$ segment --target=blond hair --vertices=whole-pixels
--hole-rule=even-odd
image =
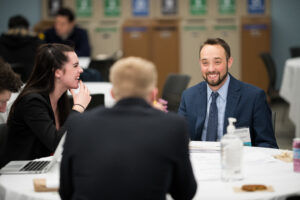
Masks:
[[[113,88],[112,90],[116,98],[116,99],[120,99],[128,97],[134,97],[147,98],[150,92],[155,88],[157,80],[157,72],[154,64],[144,59],[136,57],[130,57],[124,58],[118,61],[111,67],[110,72],[110,81],[112,82]]]

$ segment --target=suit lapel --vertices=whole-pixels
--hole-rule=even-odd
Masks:
[[[198,97],[194,99],[198,99],[197,103],[196,104],[197,113],[197,117],[195,129],[195,136],[194,140],[201,140],[202,132],[203,129],[206,116],[207,108],[207,87],[205,82],[202,82],[202,84],[200,84],[198,90],[199,88],[197,95],[198,93]]]
[[[234,77],[230,75],[230,81],[227,96],[227,101],[225,110],[225,114],[223,130],[223,134],[227,133],[226,129],[228,125],[228,117],[234,117],[235,115],[235,111],[237,107],[238,103],[240,99],[241,94],[240,93],[240,86],[241,88],[239,81],[234,78]]]

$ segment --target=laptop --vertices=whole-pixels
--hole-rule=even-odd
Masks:
[[[0,170],[0,174],[27,174],[44,173],[48,172],[56,162],[60,161],[62,156],[63,146],[65,139],[66,135],[66,131],[60,141],[56,149],[51,161],[34,160],[30,161],[29,160],[25,161],[11,161],[7,164]]]

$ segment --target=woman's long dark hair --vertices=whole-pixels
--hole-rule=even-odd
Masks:
[[[44,95],[49,95],[54,89],[54,74],[57,69],[62,69],[63,65],[69,60],[65,52],[74,52],[74,49],[66,45],[60,44],[44,44],[39,47],[36,55],[34,67],[29,79],[21,92],[16,99],[11,108],[8,119],[8,124],[14,112],[16,106],[21,99],[25,96],[32,93],[38,93]],[[65,121],[70,111],[69,101],[67,95],[66,91],[59,99],[57,104],[59,115],[59,122],[61,126]]]

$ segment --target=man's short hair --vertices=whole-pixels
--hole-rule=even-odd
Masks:
[[[60,8],[56,14],[55,16],[62,16],[67,17],[69,22],[73,22],[75,19],[74,13],[68,8]]]
[[[11,92],[18,92],[22,85],[23,84],[21,80],[19,75],[14,72],[9,64],[4,62],[0,57],[0,93],[6,90],[7,90]]]
[[[219,38],[210,38],[208,39],[200,46],[199,51],[199,56],[200,58],[200,54],[202,49],[205,45],[218,45],[222,46],[225,52],[227,61],[228,61],[228,60],[231,56],[230,48],[229,46],[223,39]]]
[[[21,15],[15,15],[17,16],[12,16],[9,20],[8,27],[9,29],[22,28],[28,29],[29,27],[29,23],[26,18]]]
[[[135,97],[146,98],[150,91],[155,88],[157,81],[157,72],[154,64],[151,62],[141,58],[135,57],[129,57],[121,59],[115,63],[112,67],[110,71],[110,81],[112,82],[114,95],[119,99],[129,97]]]

